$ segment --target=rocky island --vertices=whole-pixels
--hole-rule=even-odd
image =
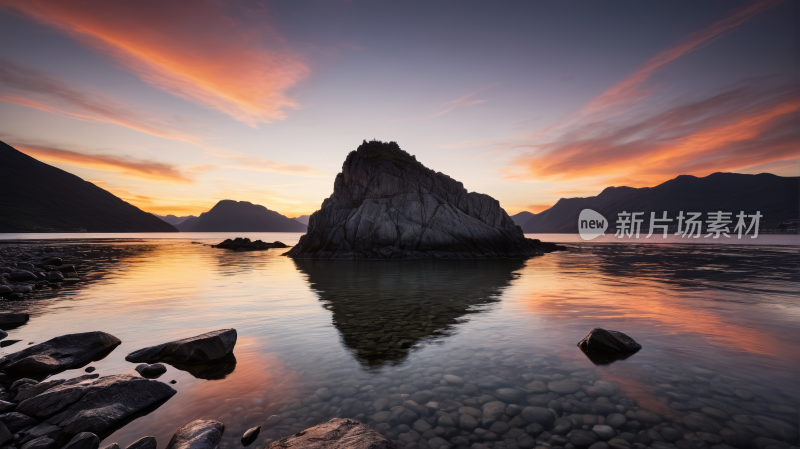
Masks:
[[[444,174],[427,168],[393,142],[374,141],[364,142],[345,159],[342,171],[336,177],[333,193],[309,219],[308,232],[286,255],[298,259],[429,259],[522,258],[538,256],[561,247],[525,238],[521,228],[515,224],[496,200],[488,195],[467,191],[461,183]]]

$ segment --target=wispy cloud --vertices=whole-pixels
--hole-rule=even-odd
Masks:
[[[633,73],[617,84],[608,89],[581,110],[585,113],[595,113],[620,104],[636,102],[653,92],[644,86],[645,82],[655,73],[665,65],[686,54],[703,47],[718,38],[734,30],[759,13],[778,5],[783,0],[759,0],[750,2],[733,10],[723,18],[702,30],[692,33],[661,51],[643,64]]]
[[[475,92],[468,94],[449,102],[440,105],[446,108],[426,118],[435,118],[446,114],[456,109],[469,106],[480,104],[487,101],[483,99],[472,98],[479,92]]]
[[[51,74],[0,59],[0,101],[12,103],[82,120],[100,122],[112,123],[162,138],[200,144],[202,140],[163,120],[157,119],[157,115],[138,110],[106,96],[71,86]]]
[[[32,0],[23,2],[0,0],[1,5],[42,23],[58,28],[118,62],[121,67],[135,74],[150,85],[197,104],[218,110],[253,127],[285,118],[287,109],[297,107],[297,103],[286,94],[287,90],[309,75],[309,70],[302,57],[289,49],[262,12],[216,1],[175,0],[167,2],[152,0],[132,2],[110,2],[103,0],[90,0],[66,3],[56,0]]]
[[[121,156],[105,154],[93,154],[32,143],[20,142],[12,142],[14,147],[20,151],[30,156],[44,161],[62,163],[70,165],[102,171],[116,173],[123,177],[139,179],[150,181],[177,183],[191,183],[192,179],[172,165],[153,161]]]
[[[716,171],[731,171],[760,164],[797,158],[797,115],[800,110],[800,98],[794,86],[765,86],[763,80],[756,80],[703,99],[684,103],[656,111],[645,117],[631,117],[622,124],[592,123],[591,132],[570,138],[565,136],[549,142],[526,145],[534,151],[516,158],[514,165],[503,170],[508,178],[564,181],[591,178],[634,186],[652,185],[680,174],[706,175]]]
[[[313,167],[303,165],[291,164],[269,159],[249,156],[229,156],[238,162],[232,165],[225,165],[224,167],[234,168],[242,170],[257,171],[263,172],[284,174],[307,177],[315,177],[322,178],[332,176],[328,173],[321,172]]]
[[[765,0],[750,2],[729,12],[725,17],[699,31],[690,34],[656,54],[625,79],[608,89],[580,110],[549,126],[530,134],[524,140],[503,145],[517,152],[510,165],[500,170],[507,179],[581,182],[582,189],[611,183],[638,186],[653,185],[680,174],[706,175],[716,171],[730,171],[759,164],[796,158],[794,123],[800,105],[795,85],[777,85],[770,79],[753,79],[703,97],[685,98],[659,105],[651,101],[645,109],[638,104],[656,92],[648,80],[667,64],[735,30],[757,14],[779,4],[782,0]]]

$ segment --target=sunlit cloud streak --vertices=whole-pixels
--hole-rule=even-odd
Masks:
[[[800,99],[793,85],[767,87],[757,80],[703,99],[676,105],[653,113],[647,117],[630,117],[623,123],[588,123],[582,134],[579,130],[549,142],[521,145],[535,150],[515,159],[515,167],[502,170],[509,179],[531,179],[562,181],[593,178],[599,182],[612,180],[631,186],[652,185],[681,174],[702,176],[719,171],[731,171],[760,164],[797,158],[797,114],[800,109]]]
[[[623,103],[633,103],[651,94],[653,91],[643,86],[650,77],[665,65],[686,54],[703,47],[718,38],[738,28],[754,16],[779,4],[784,0],[760,0],[747,3],[740,7],[733,10],[720,20],[699,31],[692,33],[663,50],[645,62],[633,73],[617,84],[608,89],[582,109],[581,113],[596,113]]]
[[[0,58],[0,101],[16,104],[80,120],[111,123],[162,138],[182,141],[199,145],[203,140],[183,131],[165,121],[157,119],[155,115],[137,110],[112,98],[85,90],[73,87],[54,76],[36,69],[20,65]]]
[[[741,85],[700,99],[682,99],[666,105],[651,100],[645,109],[638,104],[656,91],[647,82],[652,75],[669,63],[735,30],[757,14],[779,4],[782,0],[766,0],[748,3],[733,10],[720,20],[701,30],[690,34],[652,57],[633,73],[590,102],[578,112],[528,135],[522,142],[505,144],[505,148],[522,151],[522,155],[512,158],[512,163],[499,171],[508,179],[522,180],[581,181],[584,188],[621,184],[632,186],[651,186],[681,174],[704,176],[717,171],[732,171],[761,164],[798,158],[793,142],[797,137],[794,125],[799,103],[796,87],[789,85],[777,86],[769,79],[749,80]]]
[[[285,118],[287,109],[298,107],[297,103],[286,94],[287,90],[308,76],[310,70],[300,56],[288,48],[263,14],[238,6],[211,1],[178,0],[167,2],[148,0],[136,2],[111,2],[100,0],[88,0],[80,2],[63,2],[56,0],[32,0],[24,2],[0,0],[0,5],[47,25],[54,26],[117,62],[120,67],[133,73],[152,86],[194,103],[220,111],[253,127]]]
[[[172,183],[191,183],[192,179],[185,174],[180,172],[176,167],[168,164],[122,156],[103,154],[89,154],[81,152],[53,147],[21,142],[15,142],[14,147],[25,154],[40,160],[66,164],[101,171],[117,173],[122,177]]]

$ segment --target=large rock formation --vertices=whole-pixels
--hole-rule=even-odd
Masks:
[[[455,259],[474,258],[520,258],[541,255],[549,248],[536,240],[526,239],[520,227],[515,225],[497,201],[487,195],[467,191],[460,182],[427,168],[393,142],[367,141],[349,154],[336,178],[333,193],[310,218],[308,232],[287,255],[301,259],[382,259],[437,258]]]

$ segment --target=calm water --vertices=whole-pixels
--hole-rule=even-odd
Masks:
[[[29,324],[10,331],[10,337],[24,342],[0,350],[10,354],[29,341],[40,342],[65,333],[103,330],[124,342],[105,359],[92,364],[101,375],[135,372],[124,356],[136,349],[221,328],[236,327],[239,337],[235,351],[236,363],[198,377],[171,367],[160,381],[176,380],[178,393],[157,410],[129,424],[104,440],[125,446],[145,435],[154,435],[163,449],[176,429],[195,418],[220,419],[227,427],[221,447],[237,448],[243,431],[258,424],[264,426],[254,448],[335,416],[360,417],[393,438],[420,438],[401,425],[390,426],[377,411],[401,404],[408,398],[431,399],[447,412],[457,414],[462,407],[481,407],[481,396],[507,384],[532,389],[531,382],[570,379],[589,387],[598,379],[613,382],[619,390],[598,398],[596,394],[531,394],[521,400],[523,405],[560,401],[563,414],[607,415],[607,403],[641,425],[633,433],[646,428],[681,427],[685,416],[698,414],[754,438],[759,430],[772,439],[782,431],[797,432],[800,391],[800,279],[798,273],[800,247],[791,245],[795,236],[764,236],[761,246],[597,243],[566,239],[571,250],[528,260],[470,261],[296,261],[280,256],[282,250],[231,252],[192,243],[184,238],[115,242],[131,249],[118,259],[101,261],[83,284],[66,287],[55,296],[24,302],[0,302],[2,309],[32,313]],[[623,331],[641,343],[645,349],[625,360],[597,367],[575,345],[594,326]],[[251,237],[295,243],[300,234],[251,234]],[[216,243],[228,235],[191,233],[190,240]],[[59,379],[82,375],[83,369],[58,374]],[[444,381],[447,373],[463,378],[463,384]]]

